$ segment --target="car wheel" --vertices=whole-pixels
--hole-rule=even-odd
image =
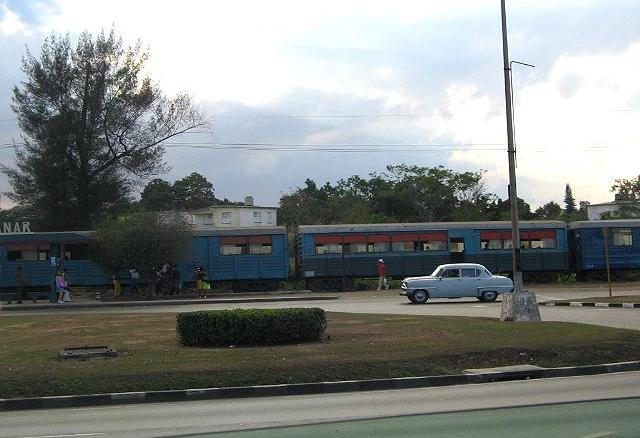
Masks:
[[[428,297],[428,292],[425,290],[416,290],[414,293],[413,298],[414,298],[413,302],[417,304],[423,304],[427,302],[429,295]]]
[[[493,302],[497,299],[498,293],[495,291],[483,291],[481,295],[480,300],[486,302]]]

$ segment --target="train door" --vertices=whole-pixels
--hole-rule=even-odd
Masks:
[[[461,263],[465,262],[465,241],[464,237],[457,237],[449,236],[449,247],[450,259],[452,263]]]

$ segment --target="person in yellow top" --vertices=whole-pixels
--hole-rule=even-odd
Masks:
[[[117,276],[113,275],[112,279],[113,285],[114,298],[115,300],[119,300],[121,295],[122,289],[122,287]]]

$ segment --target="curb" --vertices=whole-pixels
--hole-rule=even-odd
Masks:
[[[540,306],[553,306],[576,307],[588,307],[611,308],[640,308],[640,303],[613,303],[591,302],[568,302],[564,301],[562,302],[548,301],[539,303]]]
[[[337,296],[298,296],[296,297],[236,298],[201,299],[179,300],[136,301],[95,302],[79,303],[66,303],[62,305],[56,304],[37,304],[24,306],[22,305],[7,305],[0,307],[0,312],[40,310],[63,309],[77,309],[110,308],[133,307],[182,305],[205,304],[253,303],[268,302],[305,301],[336,300],[340,298]]]
[[[60,396],[34,398],[0,399],[0,411],[62,408],[126,404],[207,400],[256,397],[268,397],[382,390],[390,390],[486,383],[491,382],[605,374],[640,370],[640,361],[607,364],[513,371],[450,375],[344,381],[238,387],[229,387],[177,390]]]

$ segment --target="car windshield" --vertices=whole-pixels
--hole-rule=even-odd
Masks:
[[[435,277],[439,277],[442,276],[443,270],[441,267],[437,267],[432,273],[431,276]]]

